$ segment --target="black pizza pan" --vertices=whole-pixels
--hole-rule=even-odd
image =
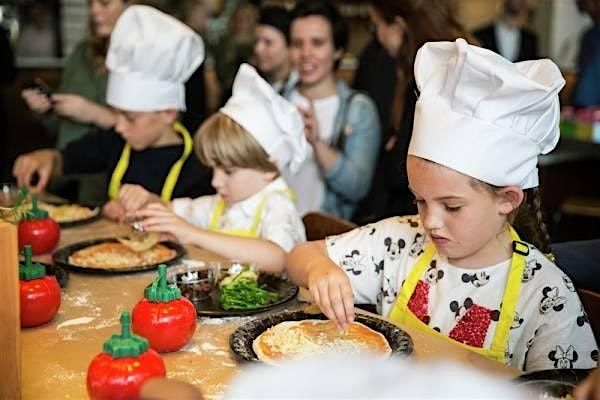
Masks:
[[[162,262],[158,263],[121,268],[113,268],[109,267],[101,268],[80,266],[69,263],[69,257],[75,252],[79,250],[93,245],[110,242],[119,242],[114,238],[101,238],[74,243],[59,249],[53,253],[53,261],[55,265],[71,270],[79,272],[103,274],[127,273],[151,270],[157,268],[159,264],[165,264],[170,265],[175,263],[181,259],[186,253],[185,249],[179,244],[171,241],[159,242],[167,247],[176,251],[175,256]]]
[[[301,310],[296,311],[285,311],[257,318],[246,323],[237,328],[232,334],[229,341],[232,352],[239,361],[246,362],[257,362],[259,361],[252,347],[253,341],[261,334],[271,327],[285,321],[299,321],[309,319],[319,319],[324,320],[328,318],[323,314],[309,314]],[[392,351],[392,356],[407,356],[411,354],[413,350],[413,342],[408,333],[390,322],[376,317],[363,314],[357,314],[355,320],[384,335],[390,346]]]

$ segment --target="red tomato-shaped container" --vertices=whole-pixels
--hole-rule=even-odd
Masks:
[[[97,355],[90,363],[87,373],[87,389],[89,397],[93,400],[132,400],[139,399],[141,386],[147,380],[154,377],[166,377],[165,363],[157,352],[149,348],[148,341],[144,338],[131,334],[130,326],[131,320],[128,311],[121,314],[121,335],[114,334],[103,346],[103,352]]]
[[[31,259],[32,253],[31,246],[26,245],[24,249],[25,259],[24,263],[19,265],[20,287],[20,315],[21,327],[31,327],[41,325],[46,323],[53,319],[59,309],[61,300],[61,293],[59,285],[55,277],[46,275],[46,271],[44,266],[38,263],[33,263]]]
[[[60,228],[57,222],[48,217],[48,212],[37,207],[37,198],[32,198],[32,208],[24,213],[22,218],[18,226],[18,234],[19,248],[23,249],[25,245],[30,245],[34,255],[49,253],[55,248],[58,243],[60,236]]]
[[[132,313],[132,328],[135,333],[148,339],[151,347],[158,352],[169,352],[176,351],[188,343],[195,331],[197,323],[197,316],[195,308],[189,300],[182,296],[179,288],[167,285],[166,276],[166,264],[159,265],[158,275],[151,286],[146,289],[144,294],[145,298],[136,304]]]

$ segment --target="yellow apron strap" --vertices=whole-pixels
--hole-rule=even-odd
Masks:
[[[193,149],[193,141],[188,131],[180,122],[176,121],[173,127],[176,132],[182,136],[184,147],[181,157],[172,165],[163,185],[161,192],[161,199],[166,202],[170,201],[182,168],[185,162],[190,155]],[[114,170],[110,181],[108,194],[110,199],[118,199],[122,179],[129,165],[131,150],[130,145],[126,143],[124,147],[119,160]]]
[[[407,277],[395,302],[388,316],[389,319],[398,322],[403,322],[405,316],[403,310],[406,309],[411,296],[415,289],[417,284],[424,272],[426,270],[436,251],[435,246],[430,242],[425,249],[424,253],[420,256],[415,265]]]
[[[113,172],[109,185],[109,192],[108,190],[109,199],[114,200],[118,198],[121,185],[121,181],[128,167],[130,157],[131,149],[130,145],[126,143],[122,151],[121,155],[117,164]]]
[[[513,241],[513,250],[511,264],[507,282],[503,296],[499,320],[495,331],[495,335],[490,348],[493,353],[498,354],[504,354],[505,349],[510,333],[519,296],[523,273],[526,262],[525,256],[529,253],[529,248],[525,243],[521,242],[519,236],[513,228],[509,227],[510,234]]]
[[[220,196],[210,218],[208,229],[212,231],[227,233],[240,236],[249,237],[258,237],[258,228],[261,222],[267,193],[262,198],[253,216],[251,228],[247,230],[240,230],[222,231],[218,228],[220,220],[224,212],[226,205],[223,199]],[[289,189],[279,191],[292,199],[293,192]]]
[[[208,227],[209,230],[214,231],[218,231],[218,223],[222,215],[225,208],[225,202],[222,197],[219,197],[219,198],[211,216],[210,221]]]
[[[184,145],[183,155],[174,163],[169,172],[166,179],[161,192],[161,199],[166,202],[170,201],[182,168],[185,162],[193,151],[193,141],[188,131],[180,122],[176,121],[174,125],[174,130],[182,136]]]

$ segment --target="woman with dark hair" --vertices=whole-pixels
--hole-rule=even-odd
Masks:
[[[427,41],[451,41],[461,36],[471,42],[470,36],[456,20],[450,2],[446,0],[369,0],[369,14],[378,39],[389,55],[396,59],[397,79],[389,124],[390,130],[384,133],[379,161],[370,193],[362,202],[355,218],[360,224],[395,215],[408,215],[416,212],[412,196],[408,188],[406,168],[406,154],[412,131],[415,105],[417,98],[417,91],[414,79],[413,66],[417,50]]]
[[[259,10],[259,19],[255,31],[256,41],[254,47],[254,53],[257,69],[273,87],[279,93],[289,90],[294,83],[294,76],[289,55],[289,36],[290,14],[285,8],[277,6],[265,6]]]
[[[296,86],[284,96],[297,105],[303,115],[306,136],[311,146],[307,159],[295,175],[287,174],[286,178],[298,196],[297,204],[301,214],[311,211],[321,210],[345,218],[350,218],[359,202],[367,193],[375,167],[380,138],[380,127],[376,107],[370,98],[349,88],[347,84],[336,77],[336,71],[348,41],[348,29],[345,21],[333,5],[325,0],[306,0],[298,3],[292,14],[290,29],[290,55],[299,78]]]

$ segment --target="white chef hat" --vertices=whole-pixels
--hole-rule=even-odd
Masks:
[[[109,71],[106,99],[107,103],[115,107],[130,111],[156,111],[168,109],[185,110],[185,92],[184,83],[204,60],[204,45],[201,38],[192,30],[176,19],[149,6],[133,5],[125,10],[118,20],[111,35],[110,44],[106,60],[106,64]]]
[[[233,84],[232,95],[220,111],[235,121],[251,134],[271,157],[275,160],[279,169],[289,164],[290,172],[295,173],[307,155],[308,144],[305,137],[303,121],[296,107],[275,92],[269,83],[260,77],[255,69],[247,64],[242,64],[238,71]]]
[[[514,185],[526,189],[538,186],[537,156],[551,151],[559,140],[559,104],[558,93],[565,82],[557,66],[547,59],[514,63],[489,50],[470,45],[464,39],[458,39],[454,42],[430,42],[421,47],[416,56],[414,69],[416,82],[421,93],[416,106],[413,132],[408,153],[443,165],[487,183],[500,187]]]

